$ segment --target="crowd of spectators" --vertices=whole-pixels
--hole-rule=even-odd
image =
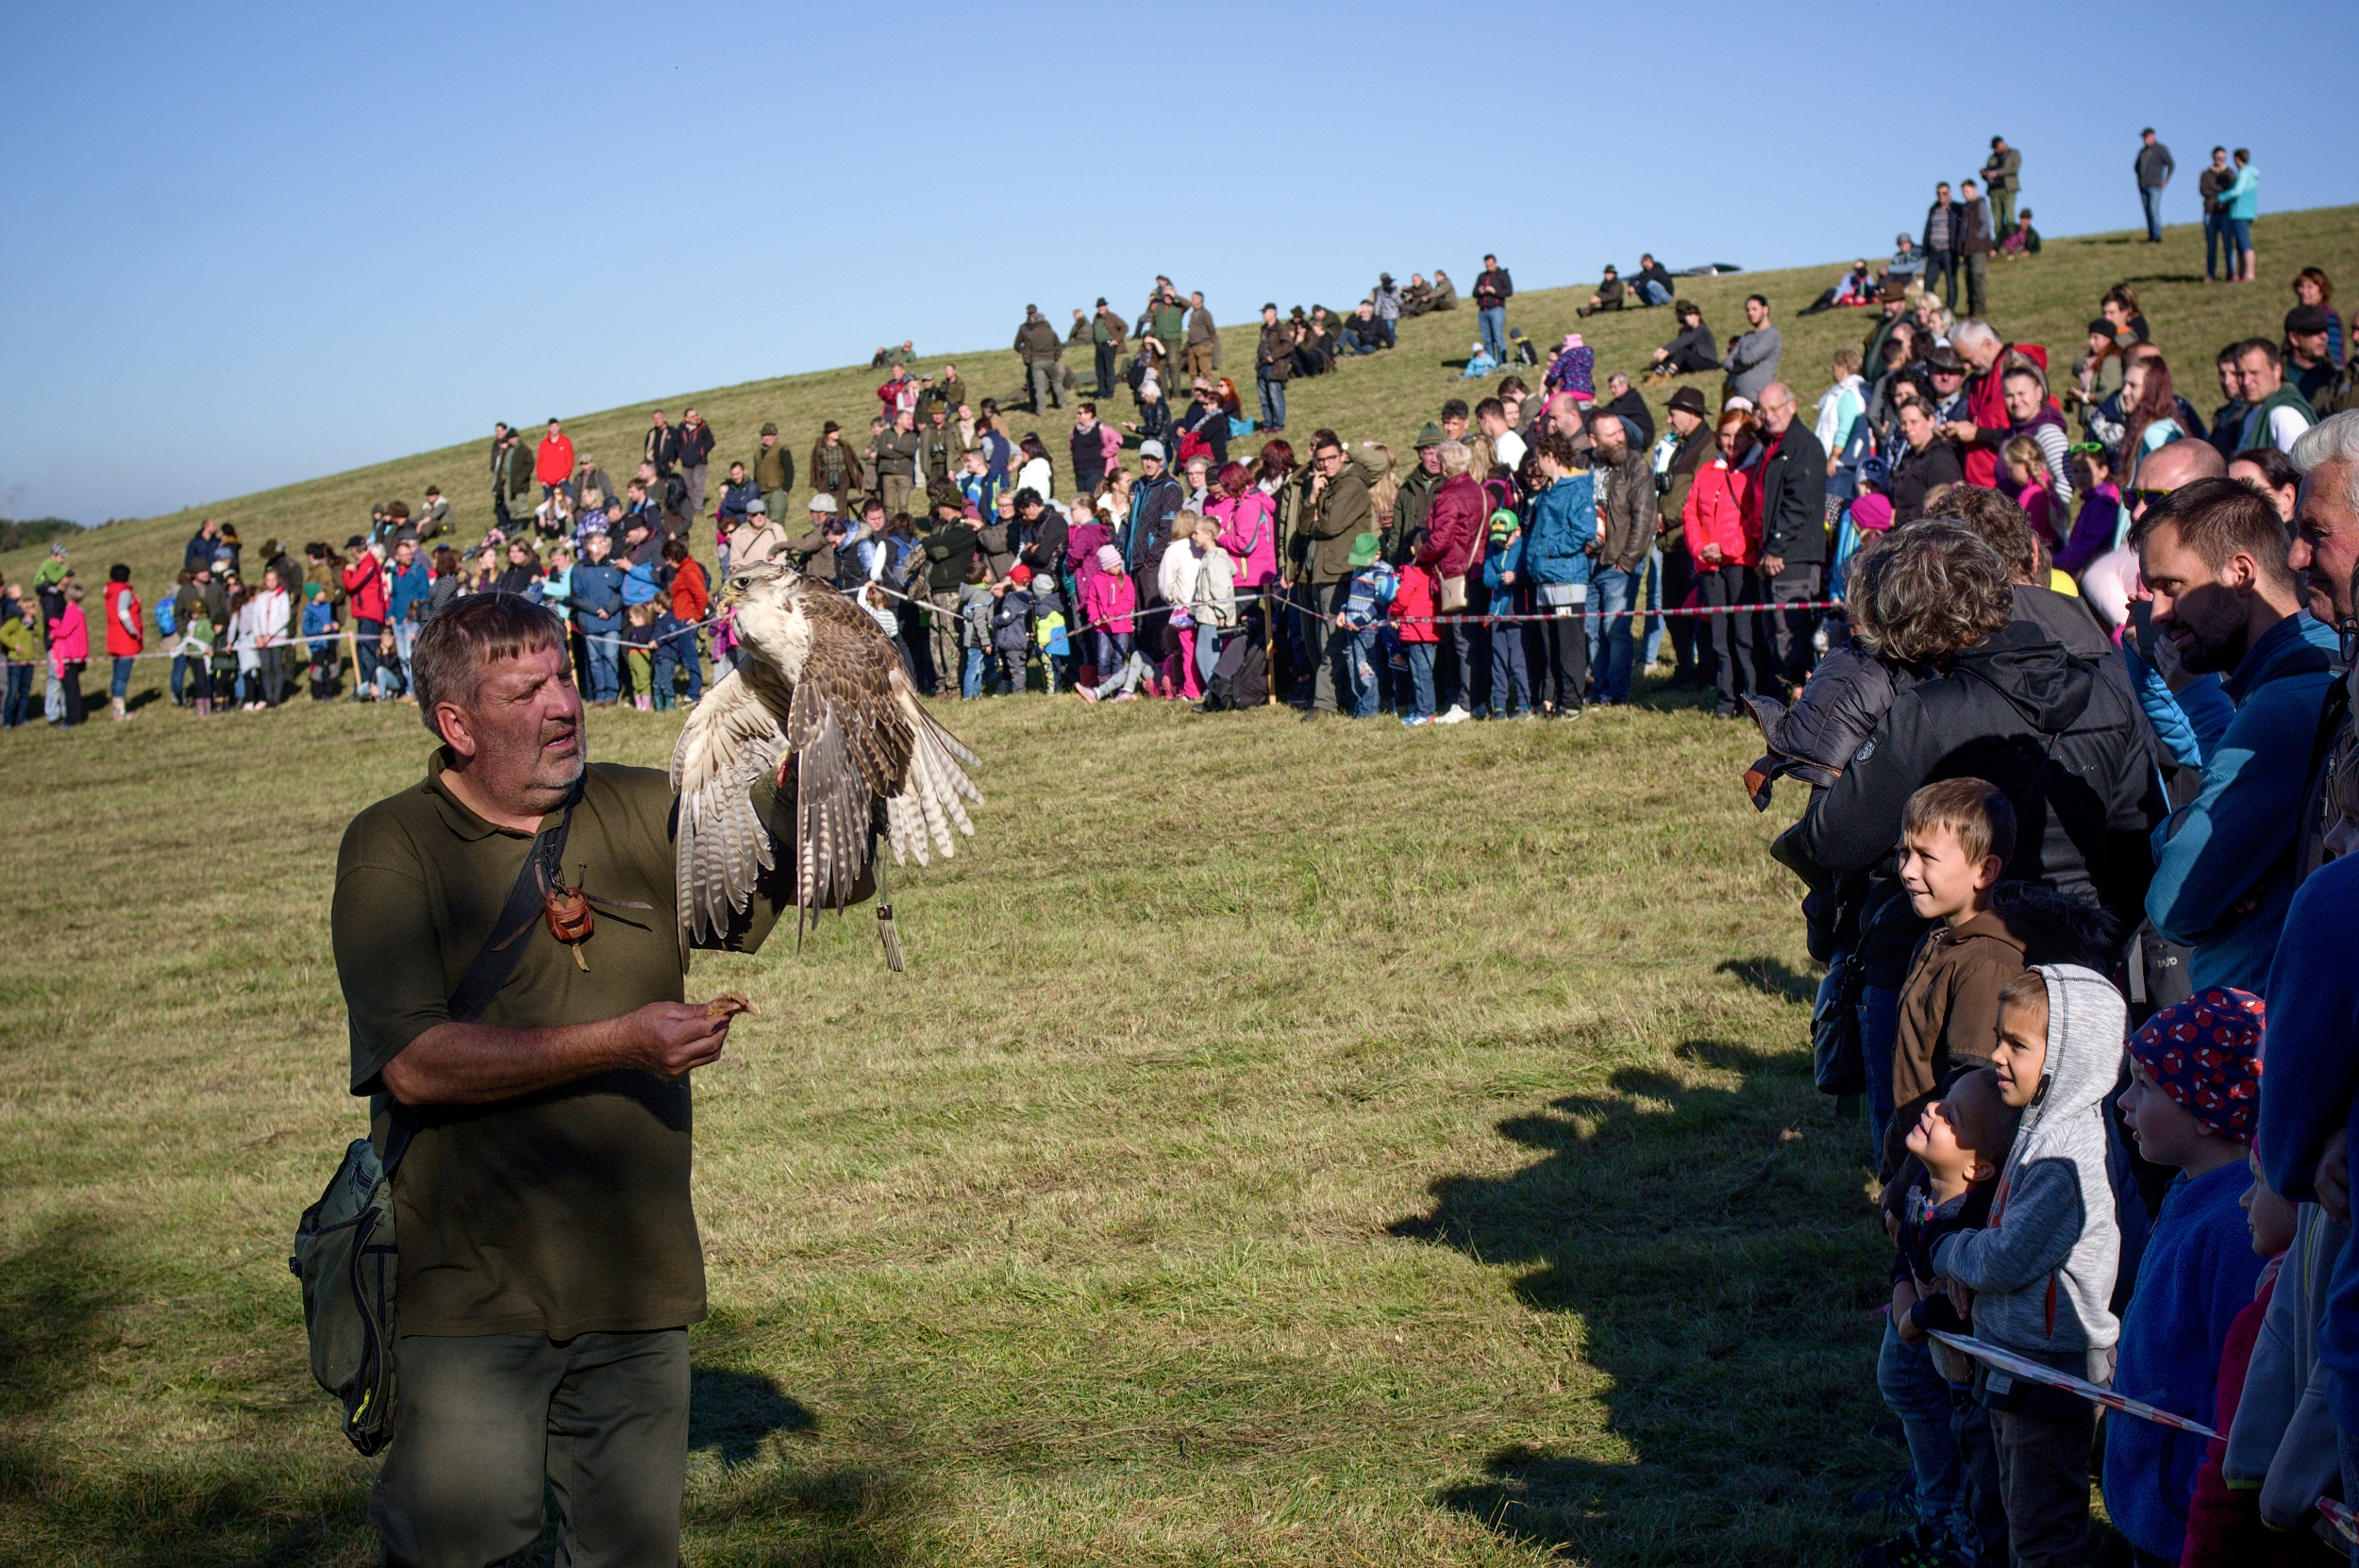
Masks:
[[[500,424],[486,455],[494,525],[464,541],[440,492],[387,504],[341,545],[264,541],[250,562],[235,527],[206,518],[151,605],[117,564],[92,607],[61,542],[27,582],[0,586],[7,726],[30,722],[36,667],[52,724],[81,722],[81,677],[102,639],[118,720],[137,659],[168,656],[171,701],[207,715],[310,698],[410,702],[416,631],[460,594],[530,595],[567,620],[593,706],[693,704],[735,649],[714,586],[748,562],[783,561],[856,597],[935,697],[1070,691],[1090,703],[1161,697],[1424,724],[1575,716],[1625,700],[1668,643],[1671,675],[1765,736],[1747,785],[1765,808],[1781,779],[1811,790],[1773,853],[1802,880],[1811,951],[1828,966],[1813,1025],[1819,1086],[1859,1109],[1895,1255],[1878,1379],[1909,1449],[1913,1523],[1867,1560],[1891,1564],[2085,1561],[2094,1404],[1978,1358],[1965,1339],[2214,1428],[2210,1443],[2120,1411],[2103,1420],[2103,1499],[2140,1564],[2332,1561],[2347,1552],[2319,1505],[2359,1498],[2359,1258],[2351,1252],[2346,1144],[2359,1108],[2359,975],[2332,946],[2359,908],[2359,372],[2325,272],[2302,267],[2281,321],[2216,350],[2213,413],[2180,346],[2156,342],[2132,283],[2106,291],[2069,365],[1986,317],[1985,261],[2030,229],[2016,150],[1994,137],[1990,159],[1879,268],[1862,259],[1811,307],[1869,317],[1812,411],[1790,390],[1770,299],[1753,293],[1726,346],[1651,256],[1627,279],[1611,267],[1580,313],[1666,307],[1678,329],[1637,375],[1678,383],[1663,418],[1575,332],[1476,399],[1443,400],[1404,455],[1323,428],[1287,437],[1286,386],[1393,346],[1400,318],[1459,308],[1448,275],[1383,276],[1349,313],[1262,307],[1248,410],[1204,297],[1159,276],[1134,318],[1100,301],[1062,334],[1031,306],[1014,338],[1025,386],[1000,400],[890,349],[864,436],[831,420],[799,464],[772,423],[732,453],[695,409],[654,410],[622,485],[552,419],[536,437]],[[2216,151],[2201,194],[2231,280],[2251,280],[2250,158]],[[1472,285],[1481,355],[1516,364],[1509,272],[1488,256]],[[2150,131],[2134,165],[2150,221],[2172,169]],[[1093,386],[1063,361],[1086,343]],[[1072,398],[1068,428],[1036,427]]]

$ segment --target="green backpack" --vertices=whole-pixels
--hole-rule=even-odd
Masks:
[[[397,1393],[393,1350],[396,1329],[397,1244],[392,1178],[421,1122],[417,1111],[388,1098],[392,1114],[383,1155],[370,1139],[354,1139],[318,1201],[303,1211],[288,1268],[300,1281],[312,1375],[343,1405],[342,1430],[361,1456],[374,1456],[393,1436]],[[535,841],[494,927],[494,937],[478,955],[447,1004],[452,1022],[472,1022],[487,1009],[521,957],[529,925],[541,919],[563,850],[573,809],[571,802],[557,826]]]

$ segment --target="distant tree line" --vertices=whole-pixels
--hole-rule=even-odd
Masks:
[[[57,539],[84,532],[82,525],[70,520],[52,517],[31,520],[0,519],[0,551],[12,551],[25,546],[44,544]]]

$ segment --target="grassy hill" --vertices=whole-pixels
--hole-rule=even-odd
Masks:
[[[1205,718],[1165,703],[1104,709],[1030,696],[958,707],[947,717],[985,759],[978,838],[954,860],[895,879],[910,972],[888,976],[863,911],[756,956],[698,959],[689,993],[744,989],[761,1008],[698,1079],[696,1190],[713,1314],[695,1333],[686,1556],[699,1566],[1038,1564],[1838,1565],[1880,1531],[1846,1505],[1897,1478],[1872,1376],[1887,1249],[1868,1209],[1864,1131],[1836,1123],[1808,1075],[1809,963],[1789,879],[1763,853],[1799,798],[1756,814],[1738,778],[1756,747],[1684,705],[1602,710],[1577,726],[1298,726],[1284,709]],[[287,1238],[360,1124],[326,922],[338,837],[357,809],[418,777],[429,744],[410,709],[296,703],[275,714],[202,722],[156,707],[134,724],[8,735],[9,890],[0,920],[0,1558],[78,1568],[351,1565],[376,1560],[363,1518],[369,1478],[308,1376]],[[2145,281],[2200,268],[2186,234],[2160,249],[2090,239],[1994,275],[1997,315],[2016,335],[2067,343],[2105,283],[2137,276],[2159,337],[2185,363],[2282,314],[2282,294]],[[1413,322],[1400,348],[1300,388],[1297,422],[1401,440],[1440,400],[1473,324]],[[370,502],[469,472],[474,445],[221,505],[249,539],[349,533]],[[864,409],[869,373],[837,372],[695,395],[731,443],[772,416],[802,441],[827,414]],[[2276,265],[2353,274],[2359,228],[2350,211],[2268,219]],[[177,562],[187,515],[115,525],[78,546],[85,565],[130,559],[147,581]],[[678,716],[612,711],[590,726],[599,758],[660,766]],[[1849,313],[1789,326],[1789,366],[1807,395],[1806,366],[1865,326]],[[1795,301],[1825,285],[1816,272],[1698,284],[1716,322],[1752,287]],[[1608,367],[1668,327],[1653,311],[1598,327]],[[591,450],[627,451],[633,409],[583,419]],[[1562,330],[1576,301],[1563,292],[1521,301],[1528,332]],[[1013,379],[1007,356],[960,356],[977,388]]]
[[[2285,284],[2303,264],[2359,287],[2359,209],[2323,209],[2267,216],[2255,238],[2271,258],[2265,281],[2249,288],[2203,286],[2200,227],[2174,226],[2159,247],[2130,232],[2052,240],[2039,258],[1991,266],[1989,315],[2012,340],[2047,343],[2065,361],[2078,353],[2103,290],[2126,279],[2139,292],[2156,342],[2164,345],[2182,391],[2206,411],[2217,403],[2210,359],[2226,342],[2277,330],[2293,301]],[[548,409],[481,409],[482,440],[149,519],[111,524],[79,541],[84,580],[96,581],[106,561],[129,562],[147,594],[179,566],[181,546],[205,513],[234,523],[248,548],[269,538],[342,540],[366,528],[371,504],[401,496],[415,505],[428,482],[442,486],[469,539],[491,523],[487,443],[493,419],[543,420]],[[618,482],[627,477],[652,407],[697,406],[717,433],[715,482],[731,457],[751,457],[761,423],[776,420],[800,468],[824,421],[833,417],[863,440],[880,374],[848,367],[694,392],[656,391],[643,403],[591,413],[559,410],[577,450],[600,457]],[[1384,440],[1401,453],[1444,399],[1478,387],[1453,379],[1478,332],[1472,306],[1403,324],[1396,351],[1349,361],[1331,375],[1294,383],[1288,417],[1294,433],[1328,425],[1352,440]],[[1829,383],[1828,355],[1842,342],[1858,346],[1867,328],[1865,312],[1845,310],[1799,320],[1795,313],[1832,281],[1848,257],[1821,267],[1682,280],[1682,294],[1698,302],[1721,338],[1742,324],[1741,300],[1757,291],[1771,298],[1785,341],[1783,373],[1807,409]],[[1518,294],[1508,319],[1541,346],[1578,327],[1597,348],[1599,381],[1614,369],[1635,371],[1675,328],[1666,310],[1631,311],[1580,323],[1573,313],[1594,284]],[[1020,394],[1021,368],[1012,351],[927,353],[923,368],[955,360],[974,396]],[[1249,404],[1257,299],[1211,301],[1223,329],[1224,362]],[[1063,485],[1069,478],[1062,437],[1072,416],[1050,409],[1036,423],[1019,409],[1010,415],[1015,431],[1041,428]],[[17,577],[40,552],[0,550],[0,576]],[[1510,258],[1528,276],[1557,271],[1543,258]],[[1018,315],[978,334],[995,344],[1012,338]],[[1114,287],[1119,306],[1145,290]],[[1086,383],[1090,373],[1082,348],[1074,368]],[[1126,391],[1110,415],[1130,413]],[[1649,392],[1660,409],[1671,388]],[[1358,295],[1326,301],[1346,309]]]

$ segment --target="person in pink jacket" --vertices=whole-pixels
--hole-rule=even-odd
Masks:
[[[1760,597],[1754,573],[1760,541],[1755,465],[1758,454],[1749,410],[1724,410],[1716,433],[1721,457],[1697,473],[1682,512],[1684,541],[1693,559],[1702,607],[1741,607]],[[1712,615],[1708,622],[1716,696],[1715,717],[1733,718],[1745,713],[1740,700],[1752,691],[1752,617],[1745,613]]]
[[[84,591],[78,583],[66,584],[64,611],[52,627],[49,651],[52,672],[61,685],[64,698],[64,726],[79,726],[85,715],[81,688],[82,676],[90,656],[89,629],[82,605]]]
[[[1217,526],[1217,545],[1233,559],[1235,586],[1239,592],[1259,592],[1278,580],[1275,507],[1272,497],[1259,489],[1249,469],[1234,460],[1220,469],[1216,481],[1217,492],[1205,510]]]
[[[1094,632],[1097,672],[1105,677],[1095,687],[1080,685],[1076,692],[1084,700],[1095,704],[1112,694],[1117,700],[1135,699],[1137,684],[1156,674],[1151,663],[1135,650],[1133,640],[1136,588],[1113,544],[1101,544],[1096,552],[1096,569],[1081,595],[1083,617]]]

